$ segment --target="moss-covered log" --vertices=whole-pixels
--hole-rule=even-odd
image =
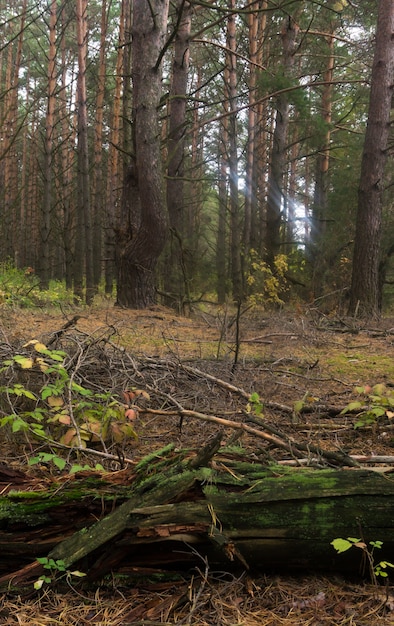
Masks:
[[[338,556],[330,544],[334,538],[359,537],[366,541],[380,540],[384,544],[377,558],[394,561],[394,479],[391,474],[362,469],[317,469],[263,466],[222,451],[209,462],[218,445],[198,458],[185,451],[175,453],[171,448],[154,457],[144,459],[132,472],[124,473],[118,485],[110,475],[99,478],[92,476],[61,482],[37,491],[11,491],[0,499],[0,565],[3,584],[13,578],[16,582],[38,576],[41,567],[31,562],[40,555],[63,560],[68,568],[77,566],[95,580],[112,570],[125,573],[190,567],[206,558],[211,567],[331,569],[356,571],[362,555],[356,548]]]

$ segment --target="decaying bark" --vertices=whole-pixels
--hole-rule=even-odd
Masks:
[[[99,579],[111,571],[135,576],[154,571],[188,569],[200,564],[202,559],[213,568],[264,570],[275,568],[350,570],[356,574],[362,557],[356,548],[338,556],[330,543],[337,537],[359,537],[366,541],[383,541],[381,559],[394,560],[394,482],[389,473],[360,469],[333,469],[289,468],[252,462],[228,450],[219,449],[221,437],[220,431],[198,454],[176,450],[171,446],[143,459],[134,469],[102,476],[82,475],[71,480],[69,476],[30,491],[24,475],[4,470],[0,478],[5,483],[14,483],[14,489],[0,498],[0,585],[15,585],[33,581],[43,572],[35,558],[42,556],[63,560],[67,568],[77,568],[86,573],[89,581]]]

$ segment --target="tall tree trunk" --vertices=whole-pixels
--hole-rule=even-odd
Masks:
[[[107,50],[106,41],[108,26],[108,19],[107,4],[106,0],[102,0],[100,35],[100,46],[97,85],[96,106],[96,112],[94,130],[94,165],[92,183],[92,232],[93,240],[92,244],[93,266],[93,277],[94,289],[96,292],[100,282],[102,266],[102,230],[104,201],[103,158],[103,129],[104,107],[106,72],[106,60]]]
[[[284,185],[287,163],[287,151],[289,120],[289,100],[286,92],[277,96],[275,125],[271,155],[269,183],[268,187],[267,204],[266,247],[266,260],[273,270],[275,257],[280,252],[281,240],[282,210],[285,190]],[[296,23],[296,18],[289,15],[284,21],[282,26],[283,66],[284,76],[289,77],[294,63],[294,56],[296,44],[296,39],[299,29]],[[296,9],[298,14],[301,9]]]
[[[196,76],[196,80],[192,90],[194,97],[193,110],[192,114],[193,124],[191,135],[191,184],[189,187],[188,200],[185,214],[186,222],[186,236],[189,247],[188,267],[191,273],[195,269],[198,264],[198,249],[203,208],[204,198],[204,186],[203,182],[204,172],[204,137],[200,127],[200,107],[199,99],[202,88],[204,72],[201,62],[197,61],[197,66],[195,70]]]
[[[119,222],[124,223],[128,216],[119,215],[119,205],[121,205],[121,196],[119,191],[126,177],[121,163],[119,151],[121,132],[122,83],[123,85],[123,105],[124,120],[127,120],[125,99],[129,100],[129,78],[131,69],[130,58],[130,42],[129,38],[131,27],[131,11],[130,0],[122,0],[119,27],[114,89],[108,157],[108,165],[106,199],[106,212],[104,234],[105,268],[105,292],[108,296],[112,294],[115,275],[115,259],[116,255],[115,234]]]
[[[61,24],[62,24],[60,45],[61,63],[61,71],[60,86],[58,98],[59,102],[59,115],[63,140],[60,147],[59,198],[62,215],[62,236],[64,252],[64,271],[66,286],[70,291],[73,287],[74,247],[76,229],[74,203],[74,188],[73,184],[75,155],[74,148],[76,141],[76,131],[71,112],[72,107],[67,97],[67,83],[69,79],[69,65],[67,57],[66,25],[67,21],[66,10],[63,4],[61,15]]]
[[[323,142],[316,161],[316,172],[310,231],[311,260],[313,265],[312,282],[312,291],[315,298],[321,295],[324,287],[324,277],[326,270],[325,250],[323,244],[324,237],[327,231],[328,187],[331,132],[332,110],[333,76],[335,60],[334,47],[334,39],[335,26],[331,21],[329,32],[325,38],[328,48],[327,62],[323,78],[324,83],[322,89],[321,105],[322,111],[322,117],[325,124],[325,130]]]
[[[23,246],[24,238],[23,224],[21,219],[22,215],[20,185],[18,168],[18,158],[16,150],[12,150],[8,155],[8,160],[11,164],[10,173],[11,204],[13,217],[12,230],[11,234],[13,243],[15,265],[22,268],[21,259],[21,254]],[[18,119],[19,79],[25,30],[25,26],[27,9],[27,0],[24,0],[20,12],[19,33],[17,43],[16,57],[12,68],[13,74],[13,88],[11,94],[11,117],[15,125]],[[14,142],[16,136],[22,128],[18,122],[18,129],[14,128],[12,140]]]
[[[18,157],[16,142],[22,125],[18,121],[18,100],[19,80],[26,13],[26,0],[25,0],[19,16],[14,21],[10,20],[3,32],[2,46],[6,54],[2,55],[2,91],[1,98],[2,102],[0,132],[0,154],[1,168],[0,172],[1,222],[1,250],[4,259],[14,259],[15,263],[19,265],[17,241],[20,237],[18,209],[19,184],[18,177]]]
[[[227,84],[229,103],[229,110],[228,137],[229,141],[228,150],[228,158],[230,201],[231,243],[231,272],[233,299],[239,303],[243,298],[242,270],[241,265],[241,221],[239,201],[238,151],[237,132],[237,78],[236,55],[236,16],[235,14],[236,4],[235,0],[229,0],[229,8],[231,12],[227,21],[227,47],[228,51],[226,56],[228,84]]]
[[[54,133],[57,82],[56,78],[56,35],[57,13],[57,0],[52,0],[49,8],[50,12],[49,21],[49,44],[47,78],[48,82],[47,105],[47,111],[45,125],[44,162],[43,174],[44,178],[43,201],[41,220],[41,261],[39,269],[39,273],[41,281],[41,287],[45,289],[48,288],[51,270],[50,263],[50,243],[51,219],[53,200],[53,155]]]
[[[245,173],[245,207],[243,245],[243,269],[244,289],[246,289],[246,278],[249,272],[249,258],[250,248],[258,250],[257,242],[262,238],[258,228],[258,200],[259,170],[264,170],[263,161],[260,157],[266,149],[265,144],[262,153],[260,143],[264,134],[264,124],[261,119],[261,115],[266,107],[266,103],[253,104],[257,98],[257,81],[258,71],[262,71],[262,57],[264,42],[264,34],[266,23],[266,16],[267,0],[261,0],[256,7],[257,11],[248,13],[249,53],[250,64],[249,69],[249,95],[247,153]]]
[[[174,29],[176,29],[169,108],[169,124],[167,144],[168,156],[167,179],[167,202],[171,232],[164,284],[165,291],[173,295],[167,304],[174,305],[174,297],[181,304],[184,298],[189,296],[188,292],[189,288],[184,255],[185,239],[185,208],[184,185],[184,142],[186,118],[187,90],[187,85],[189,66],[189,45],[191,25],[191,5],[183,0],[177,0]]]
[[[392,0],[379,0],[375,49],[372,70],[368,120],[364,144],[358,193],[358,205],[349,310],[351,314],[371,318],[378,317],[380,313],[379,302],[379,270],[385,164],[387,159],[387,151],[390,123],[390,113],[392,104],[394,72],[394,5]]]
[[[228,143],[228,115],[221,120],[218,155],[218,220],[216,250],[217,294],[218,304],[224,304],[227,296],[228,281],[227,268],[227,224],[228,202],[227,182],[228,180],[228,161],[226,152]],[[228,109],[228,99],[224,103],[225,113]]]
[[[155,272],[157,262],[165,244],[168,224],[167,210],[163,189],[163,178],[160,142],[160,134],[158,126],[158,108],[161,96],[162,56],[167,27],[169,0],[135,0],[133,11],[132,69],[133,91],[133,127],[135,146],[135,158],[132,164],[131,185],[133,195],[139,197],[139,206],[131,207],[132,211],[139,208],[139,215],[121,223],[118,233],[119,256],[118,261],[117,304],[129,308],[144,308],[156,303]],[[136,230],[131,229],[133,222],[139,226]]]
[[[92,255],[92,236],[90,202],[89,173],[88,128],[86,75],[87,41],[87,0],[76,0],[76,12],[78,55],[78,79],[77,83],[78,95],[78,141],[77,146],[78,162],[77,223],[74,278],[74,294],[81,298],[83,294],[83,270],[85,270],[85,299],[87,304],[91,304],[94,294]]]

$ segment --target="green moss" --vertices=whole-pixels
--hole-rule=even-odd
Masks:
[[[332,374],[338,376],[338,374],[351,377],[352,381],[358,381],[368,383],[374,383],[381,380],[392,379],[394,376],[394,360],[388,355],[374,355],[369,352],[351,351],[351,352],[325,356],[325,364],[332,372]]]

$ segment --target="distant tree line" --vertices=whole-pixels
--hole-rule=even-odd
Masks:
[[[346,306],[349,313],[376,317],[390,298],[393,283],[394,229],[390,114],[394,71],[394,8],[390,0],[328,0],[322,4],[307,0],[292,2],[219,0],[57,0],[0,0],[2,25],[0,39],[0,261],[12,260],[17,267],[33,267],[44,289],[52,278],[64,280],[77,297],[90,303],[101,286],[124,307],[143,308],[158,301],[184,312],[191,300],[203,297],[240,303],[251,297],[275,301],[291,298]]]

